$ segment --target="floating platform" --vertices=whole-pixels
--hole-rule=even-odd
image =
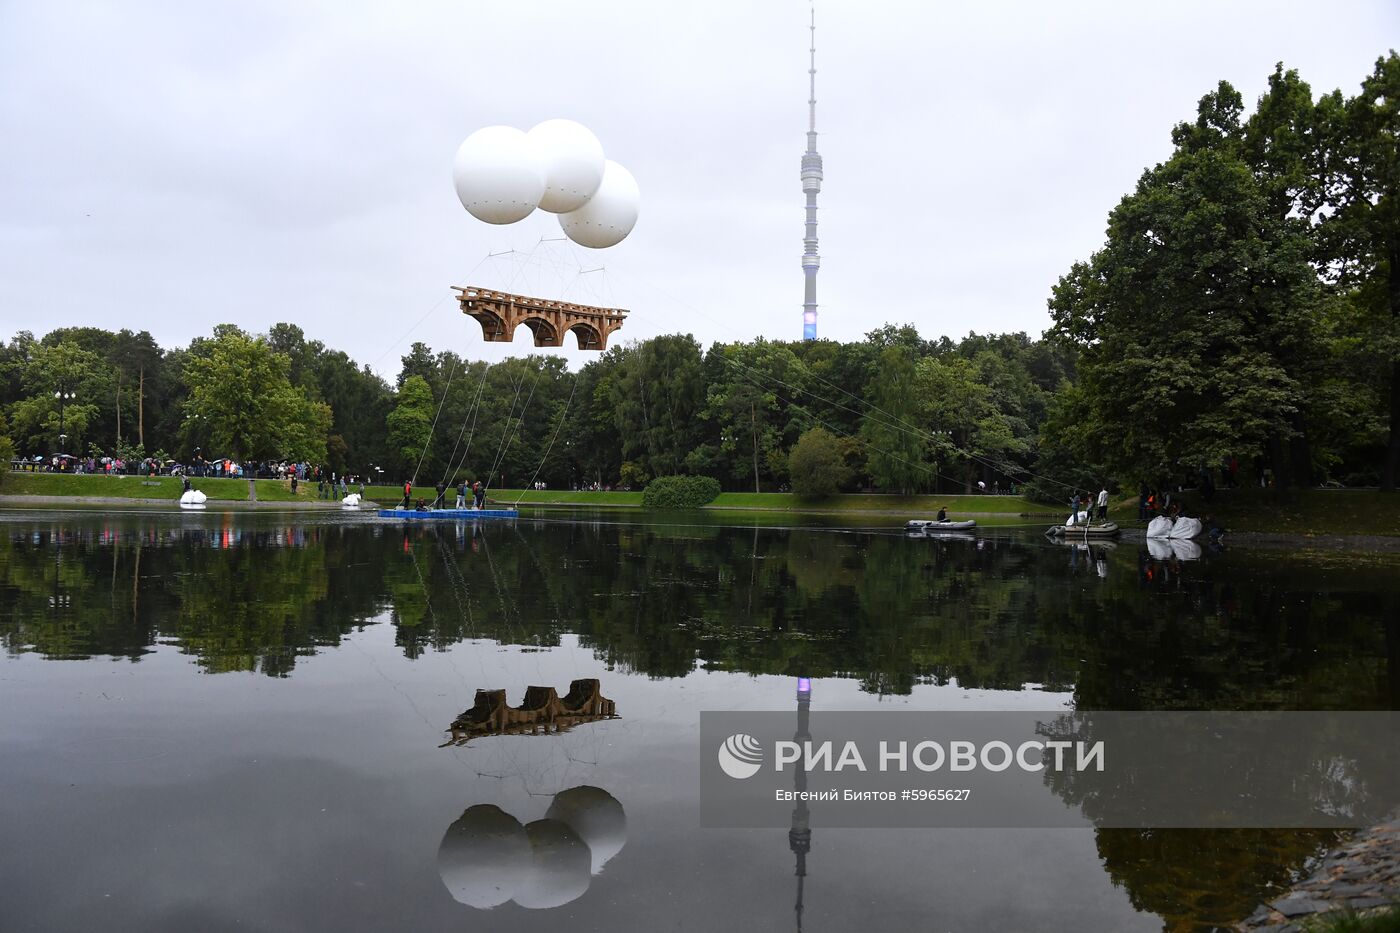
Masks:
[[[496,519],[513,519],[518,517],[519,513],[517,509],[435,509],[431,510],[403,509],[380,509],[377,514],[381,518],[394,518],[412,520],[457,520]]]

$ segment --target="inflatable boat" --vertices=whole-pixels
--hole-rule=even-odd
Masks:
[[[1097,538],[1112,537],[1118,535],[1120,530],[1118,525],[1112,521],[1095,524],[1086,523],[1069,525],[1061,524],[1052,526],[1045,532],[1048,537],[1061,537],[1059,536]]]
[[[181,508],[195,510],[206,508],[206,503],[207,497],[205,493],[194,489],[190,489],[182,493],[179,502]]]
[[[921,520],[909,520],[906,524],[906,531],[966,531],[975,528],[976,524],[975,520],[953,521]]]

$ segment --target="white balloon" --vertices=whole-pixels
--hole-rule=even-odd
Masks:
[[[587,844],[564,823],[550,819],[540,819],[527,824],[524,829],[529,839],[531,855],[530,869],[514,895],[515,902],[522,907],[536,909],[557,907],[575,900],[587,890],[590,882],[591,855]]]
[[[598,249],[610,247],[620,242],[630,233],[638,219],[640,204],[640,192],[635,179],[626,168],[608,159],[601,184],[596,193],[579,209],[559,215],[560,225],[568,238],[582,246]]]
[[[546,818],[566,823],[588,845],[592,861],[591,870],[594,875],[598,874],[607,862],[622,849],[626,841],[626,817],[622,806],[618,800],[606,791],[594,786],[582,785],[557,793],[546,813]]]
[[[492,805],[478,805],[470,808],[447,829],[439,849],[437,863],[441,878],[453,898],[460,903],[477,908],[488,908],[500,905],[511,899],[522,884],[527,881],[533,867],[530,843],[525,830],[515,818]]]
[[[554,213],[564,213],[581,208],[597,191],[604,177],[605,161],[603,147],[594,134],[580,123],[564,119],[552,119],[536,125],[527,134],[541,161],[545,180],[545,191],[538,204],[542,210]]]
[[[508,224],[522,220],[534,211],[544,193],[544,175],[541,158],[534,145],[523,131],[509,126],[489,126],[476,131],[466,138],[457,151],[454,162],[453,175],[457,195],[468,212],[478,219],[491,224]]]

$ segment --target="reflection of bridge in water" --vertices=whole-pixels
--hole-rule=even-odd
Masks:
[[[562,347],[564,334],[574,332],[580,350],[604,350],[609,334],[622,327],[628,311],[621,309],[603,308],[512,294],[471,286],[454,286],[462,312],[473,317],[482,325],[483,339],[489,342],[511,342],[516,328],[522,323],[531,329],[536,347]]]
[[[568,693],[562,699],[553,687],[528,686],[522,705],[515,707],[508,706],[505,689],[477,690],[473,706],[461,714],[449,727],[450,739],[440,747],[466,745],[471,739],[491,735],[542,735],[566,732],[580,724],[618,718],[613,700],[602,697],[598,679],[580,679],[571,682]]]

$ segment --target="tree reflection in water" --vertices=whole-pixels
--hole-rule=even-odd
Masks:
[[[173,645],[209,672],[246,671],[289,677],[300,658],[337,645],[356,628],[387,621],[409,659],[471,639],[547,648],[571,632],[610,669],[655,678],[682,677],[698,668],[763,675],[850,679],[872,694],[910,694],[919,684],[956,684],[980,690],[1071,690],[1077,709],[1400,709],[1400,577],[1386,556],[1351,560],[1238,549],[1202,560],[1159,557],[1132,543],[1071,553],[1033,536],[911,540],[900,534],[738,529],[693,523],[672,528],[589,521],[419,527],[352,521],[293,523],[281,517],[190,515],[51,522],[10,520],[0,526],[0,645],[58,660],[110,655],[137,663],[157,645]],[[1327,833],[1291,831],[1111,831],[1096,834],[1106,869],[1140,907],[1163,915],[1172,929],[1189,929],[1242,916],[1333,838]]]

